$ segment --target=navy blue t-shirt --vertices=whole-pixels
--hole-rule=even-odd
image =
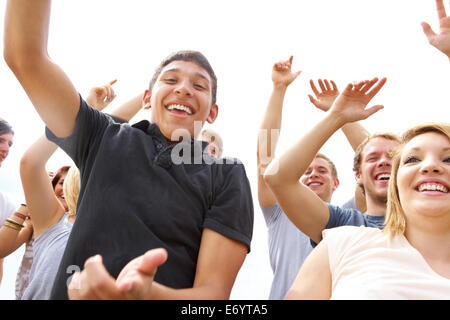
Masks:
[[[329,209],[330,217],[325,229],[329,229],[337,227],[349,225],[352,226],[363,226],[376,228],[383,229],[384,225],[385,216],[377,216],[363,213],[355,209],[345,208],[333,205],[326,203]],[[317,245],[312,239],[311,243],[314,248]]]

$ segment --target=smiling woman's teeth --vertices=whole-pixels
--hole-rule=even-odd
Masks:
[[[424,184],[420,185],[419,188],[418,188],[420,192],[425,191],[439,191],[447,194],[448,190],[445,186],[438,184]]]
[[[183,105],[175,104],[168,106],[168,110],[172,110],[174,109],[178,110],[183,111],[190,115],[192,114],[191,110],[187,107]]]

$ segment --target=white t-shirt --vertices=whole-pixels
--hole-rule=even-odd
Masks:
[[[0,193],[0,226],[2,226],[4,221],[13,214],[18,207],[7,195],[1,192]]]
[[[431,299],[450,299],[450,280],[436,273],[428,264],[421,254],[413,247],[409,243],[403,235],[392,238],[378,229],[365,227],[344,226],[323,231],[324,237],[327,241],[330,267],[332,278],[332,292],[331,299],[371,299],[375,300],[390,299],[426,300]]]

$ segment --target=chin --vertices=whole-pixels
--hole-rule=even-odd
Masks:
[[[426,216],[435,216],[435,217],[447,214],[450,215],[450,207],[448,201],[436,201],[430,200],[432,201],[417,200],[415,201],[413,200],[408,202],[408,205],[404,207],[405,213],[413,211]]]

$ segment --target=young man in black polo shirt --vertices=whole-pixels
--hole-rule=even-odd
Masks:
[[[249,249],[253,226],[253,207],[249,184],[243,165],[235,161],[221,161],[201,152],[206,145],[193,139],[178,143],[180,136],[196,138],[194,124],[213,123],[219,111],[215,101],[216,77],[207,60],[199,52],[179,52],[167,58],[157,70],[144,97],[145,104],[153,109],[151,123],[142,121],[132,126],[117,124],[85,103],[62,70],[46,55],[51,2],[47,0],[10,0],[7,5],[5,25],[5,58],[47,126],[47,135],[71,156],[81,173],[81,187],[76,220],[53,287],[52,299],[67,299],[67,285],[73,271],[84,266],[83,272],[77,275],[78,285],[71,285],[70,297],[93,299],[102,298],[199,299],[225,299],[229,297],[233,283]],[[185,160],[178,165],[179,158]]]

